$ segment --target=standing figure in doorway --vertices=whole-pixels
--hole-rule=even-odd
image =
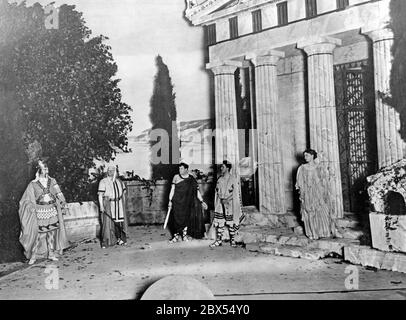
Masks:
[[[116,244],[121,245],[126,245],[128,234],[128,226],[127,217],[125,209],[126,193],[126,186],[117,176],[117,168],[114,166],[109,166],[107,170],[107,177],[106,177],[100,181],[98,189],[98,197],[101,216],[101,222],[102,226],[101,231],[101,242],[102,248],[106,248],[106,246],[112,246]]]
[[[296,189],[299,190],[301,206],[300,213],[304,224],[306,236],[314,240],[321,238],[327,238],[333,236],[340,236],[336,230],[335,223],[330,214],[333,210],[331,206],[330,196],[329,177],[328,173],[325,167],[318,162],[316,150],[308,149],[303,152],[306,163],[300,166],[297,173]]]
[[[63,213],[67,208],[65,199],[55,179],[48,175],[49,169],[45,160],[38,160],[36,164],[36,178],[29,183],[19,203],[19,214],[21,225],[20,241],[24,249],[24,253],[29,261],[29,265],[34,264],[37,258],[42,257],[46,257],[54,262],[58,260],[56,253],[61,254],[69,245],[66,234],[63,217]]]
[[[232,164],[225,160],[220,168],[221,174],[217,182],[215,193],[215,209],[213,225],[216,229],[217,233],[216,241],[209,246],[213,248],[222,245],[224,230],[225,226],[227,226],[230,237],[230,245],[236,248],[235,235],[239,228],[239,226],[235,221],[234,215],[240,212],[240,206],[239,187],[236,180],[230,172],[232,168]]]
[[[172,208],[172,211],[169,220],[170,229],[173,236],[169,243],[173,243],[179,241],[181,236],[183,241],[188,241],[187,234],[197,239],[203,238],[205,230],[202,209],[207,210],[207,205],[202,199],[196,179],[188,173],[189,165],[183,162],[179,164],[179,173],[174,176],[169,197],[169,202],[168,207]]]

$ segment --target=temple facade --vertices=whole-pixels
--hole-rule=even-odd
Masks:
[[[345,212],[354,212],[363,206],[366,177],[379,169],[404,158],[405,144],[398,132],[400,128],[399,114],[384,100],[390,90],[389,84],[392,58],[391,51],[394,33],[387,27],[390,20],[389,0],[372,1],[354,0],[187,0],[185,15],[194,26],[204,27],[207,55],[206,68],[211,71],[215,110],[216,138],[216,162],[227,159],[235,163],[248,158],[253,167],[257,163],[256,173],[252,178],[252,187],[257,195],[256,206],[263,215],[280,215],[295,211],[295,173],[302,160],[302,152],[309,147],[318,151],[320,161],[326,165],[331,179],[331,194],[334,201],[334,217],[342,218]]]

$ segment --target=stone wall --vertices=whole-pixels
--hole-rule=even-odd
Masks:
[[[64,221],[68,239],[71,242],[79,242],[86,239],[95,239],[99,234],[100,229],[99,214],[99,209],[95,202],[84,202],[82,203],[69,203],[68,206],[69,209],[67,214],[64,217]]]
[[[164,180],[156,181],[156,185],[149,188],[142,182],[138,181],[130,181],[126,182],[128,192],[127,211],[129,220],[129,224],[163,224],[164,222],[167,211],[168,200],[171,184]],[[214,198],[213,183],[211,182],[205,182],[199,181],[199,187],[204,198],[209,207],[213,207],[212,203]]]

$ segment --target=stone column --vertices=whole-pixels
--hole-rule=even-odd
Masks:
[[[216,164],[221,164],[223,160],[228,160],[233,164],[232,173],[238,182],[240,182],[239,165],[240,156],[239,155],[239,145],[237,119],[236,93],[235,86],[235,71],[239,65],[237,61],[236,62],[209,64],[206,66],[214,73],[215,113],[215,121],[216,125],[215,132],[215,142]],[[241,214],[241,212],[234,214],[236,224]]]
[[[235,81],[235,72],[238,66],[229,65],[208,66],[214,74],[215,111],[216,131],[216,144],[215,148],[216,156],[216,163],[219,164],[225,159],[231,161],[234,167],[238,167],[239,157],[238,137],[237,118],[236,100]]]
[[[284,57],[284,52],[270,51],[268,53],[260,55],[248,56],[252,61],[255,67],[255,80],[256,102],[258,145],[258,156],[259,192],[260,210],[265,213],[280,214],[286,213],[285,204],[285,195],[283,173],[282,150],[281,135],[278,105],[277,64],[279,58]]]
[[[379,168],[389,165],[403,158],[404,142],[399,134],[400,126],[400,117],[398,112],[391,106],[384,102],[384,96],[390,94],[390,79],[392,63],[392,58],[391,50],[393,43],[393,32],[389,29],[382,29],[363,33],[372,39],[373,45],[374,75],[376,107],[377,144],[378,150],[378,160]]]
[[[340,40],[327,37],[324,37],[298,43],[298,47],[303,49],[307,53],[308,69],[309,112],[310,140],[310,147],[318,152],[319,156],[319,160],[327,169],[329,173],[331,198],[332,202],[333,210],[331,214],[333,218],[343,218],[343,204],[339,152],[335,100],[333,62],[333,51],[336,45],[342,44]]]

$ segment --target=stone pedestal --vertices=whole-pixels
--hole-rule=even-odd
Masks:
[[[258,164],[260,201],[260,211],[266,213],[272,213],[281,214],[285,213],[285,200],[283,172],[282,151],[280,123],[278,107],[277,63],[280,58],[285,56],[283,52],[271,51],[263,55],[249,56],[255,67],[256,104],[257,112],[258,157]]]
[[[318,152],[320,161],[329,171],[331,199],[333,203],[333,212],[331,213],[334,218],[339,218],[343,217],[343,204],[339,154],[334,85],[333,52],[336,45],[342,44],[340,40],[328,37],[319,38],[303,41],[298,43],[298,47],[303,49],[307,53],[308,69],[309,114],[310,138],[310,147]]]
[[[385,251],[392,252],[401,252],[406,253],[406,216],[397,216],[374,213],[369,213],[372,243],[373,248]]]
[[[378,152],[378,158],[379,168],[392,164],[404,157],[404,142],[399,134],[400,126],[400,119],[399,114],[395,109],[384,102],[384,97],[390,94],[390,79],[392,63],[392,57],[391,50],[393,43],[393,32],[388,29],[383,29],[368,32],[363,30],[363,33],[367,35],[372,40],[373,44],[374,76],[375,87],[376,109],[377,142]]]

